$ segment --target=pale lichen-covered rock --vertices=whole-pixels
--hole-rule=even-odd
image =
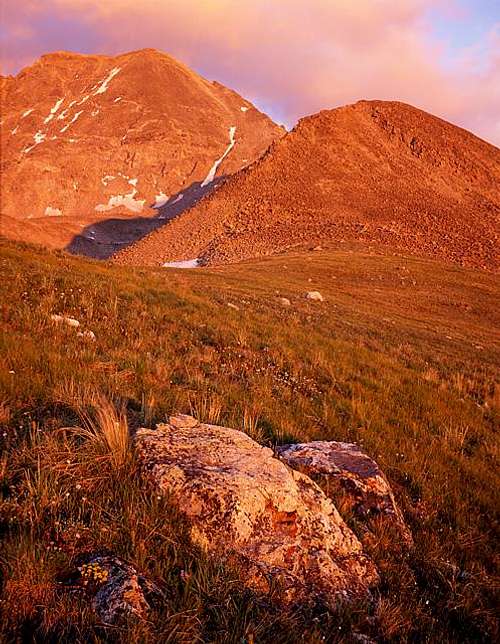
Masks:
[[[305,294],[306,298],[310,300],[323,302],[324,298],[322,294],[318,291],[310,291]]]
[[[335,501],[342,499],[343,505],[365,523],[376,517],[382,517],[389,520],[405,544],[409,546],[413,543],[411,533],[405,522],[401,511],[396,502],[390,484],[376,462],[367,455],[355,444],[331,441],[314,441],[309,443],[285,445],[276,448],[277,455],[289,466],[307,475],[317,482],[325,485],[328,495]]]
[[[331,501],[310,478],[289,468],[276,457],[271,449],[262,447],[242,432],[233,429],[198,423],[191,417],[175,416],[155,430],[141,428],[136,434],[136,446],[142,467],[158,492],[169,496],[190,521],[192,541],[207,551],[223,555],[237,562],[244,578],[252,588],[268,591],[270,579],[281,580],[285,601],[312,598],[334,603],[338,598],[363,595],[378,577],[374,564],[364,555],[360,542],[344,522]]]
[[[151,607],[152,601],[159,596],[161,592],[157,586],[137,572],[133,566],[112,555],[90,555],[81,563],[88,565],[97,564],[98,570],[103,571],[106,576],[104,583],[100,584],[92,599],[92,606],[95,612],[102,621],[109,624],[115,624],[123,618],[133,615],[140,618],[144,618]]]

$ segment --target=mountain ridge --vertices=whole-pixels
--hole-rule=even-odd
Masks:
[[[121,263],[156,264],[199,257],[205,263],[225,263],[280,252],[295,246],[333,242],[358,241],[390,247],[395,250],[433,256],[468,265],[496,270],[498,266],[497,245],[500,208],[500,150],[466,131],[405,103],[390,101],[360,101],[354,104],[318,113],[300,120],[293,130],[271,146],[260,159],[228,180],[219,190],[166,226],[118,254],[114,261]]]

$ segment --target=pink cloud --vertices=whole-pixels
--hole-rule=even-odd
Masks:
[[[62,48],[107,53],[116,53],[143,47],[155,47],[170,53],[205,75],[235,88],[280,119],[292,124],[300,116],[363,98],[397,99],[406,101],[459,124],[500,145],[500,26],[495,24],[483,42],[460,52],[454,60],[444,65],[445,47],[433,34],[429,11],[439,10],[456,20],[465,15],[458,0],[298,0],[256,0],[247,3],[230,0],[105,0],[46,0],[42,3],[26,0],[7,9],[4,18],[7,34],[5,49],[6,67],[11,70],[46,51]],[[50,19],[52,27],[48,36],[39,28]],[[16,30],[25,28],[24,36],[15,38]],[[68,24],[75,30],[68,43]]]

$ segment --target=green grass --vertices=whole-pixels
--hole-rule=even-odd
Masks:
[[[497,632],[495,613],[496,544],[498,537],[498,429],[500,390],[497,380],[500,352],[496,276],[419,259],[371,255],[355,250],[303,253],[208,270],[185,271],[124,269],[4,242],[0,246],[0,292],[0,529],[1,547],[0,635],[5,641],[256,642],[347,642],[352,628],[383,641],[492,642]],[[162,421],[172,412],[191,412],[200,419],[243,429],[264,445],[319,438],[359,442],[387,473],[415,538],[415,551],[408,556],[380,532],[366,546],[382,572],[382,583],[372,605],[340,609],[334,614],[313,605],[286,611],[269,597],[254,596],[225,561],[209,561],[189,544],[183,522],[174,509],[152,495],[138,477],[134,460],[119,435],[102,440],[100,430],[114,410],[124,410],[130,429]],[[67,596],[59,583],[81,551],[104,547],[129,560],[168,590],[149,621],[108,629],[95,620],[84,597]],[[51,313],[69,315],[96,334],[96,342],[77,336],[77,329],[52,323]],[[303,297],[306,290],[321,290],[326,302],[309,302]],[[277,295],[291,299],[291,307],[282,307]]]

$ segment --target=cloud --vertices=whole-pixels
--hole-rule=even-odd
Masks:
[[[492,24],[490,32],[482,35],[481,41],[450,53],[445,42],[436,35],[432,25],[437,15],[445,22],[470,20],[471,16],[457,0],[257,0],[237,2],[233,0],[77,0],[24,0],[10,5],[3,18],[5,65],[10,72],[49,50],[64,49],[86,52],[115,53],[146,47],[155,47],[171,54],[205,75],[232,87],[273,115],[278,120],[292,124],[301,116],[363,98],[399,99],[413,104],[457,123],[500,145],[500,24]]]

